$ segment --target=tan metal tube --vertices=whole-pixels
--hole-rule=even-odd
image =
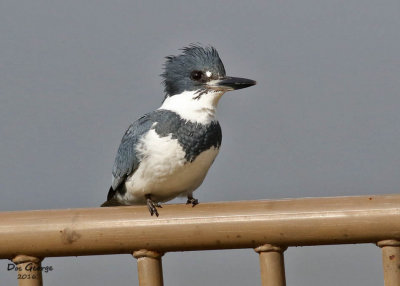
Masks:
[[[161,258],[163,254],[153,251],[144,250],[134,251],[133,255],[137,260],[139,286],[163,286],[163,280],[162,265]]]
[[[382,248],[382,257],[384,277],[385,286],[400,286],[400,241],[394,240],[385,240],[378,242],[378,246]]]
[[[159,212],[159,218],[150,216],[146,206],[137,206],[106,208],[6,212],[0,213],[0,258],[11,258],[21,253],[38,257],[93,255],[128,253],[138,249],[151,249],[161,252],[194,250],[254,248],[267,242],[274,245],[293,246],[357,243],[373,243],[387,239],[400,239],[400,195],[383,195],[377,196],[313,198],[214,203],[202,203],[194,207],[182,204],[176,205],[165,205]]]
[[[281,247],[268,244],[264,245],[256,248],[255,251],[259,253],[260,266],[261,274],[261,286],[285,286],[286,284],[285,276],[284,259],[283,253],[286,249],[286,247]]]
[[[28,256],[24,255],[19,255],[12,259],[13,263],[16,264],[18,271],[18,286],[43,286],[42,278],[41,263],[42,259],[35,257]]]

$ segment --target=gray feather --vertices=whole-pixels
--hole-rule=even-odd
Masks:
[[[118,149],[113,168],[112,172],[113,176],[112,188],[116,190],[121,183],[131,174],[136,170],[140,163],[140,154],[137,154],[136,148],[138,143],[140,139],[146,132],[150,130],[153,121],[149,113],[139,119],[129,126],[122,139],[120,145]]]

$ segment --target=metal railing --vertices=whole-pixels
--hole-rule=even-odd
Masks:
[[[158,218],[150,216],[145,206],[106,208],[51,210],[25,211],[0,213],[0,259],[10,259],[19,266],[19,275],[30,275],[31,279],[19,280],[20,285],[43,285],[40,267],[43,257],[119,254],[132,254],[137,260],[139,285],[163,285],[161,256],[166,252],[181,251],[252,248],[259,254],[262,285],[285,286],[285,276],[283,254],[287,247],[336,244],[373,243],[382,248],[385,286],[400,286],[400,195],[381,195],[372,196],[292,199],[213,203],[202,203],[193,208],[186,205],[164,205]],[[26,270],[26,264],[36,266],[38,270]]]

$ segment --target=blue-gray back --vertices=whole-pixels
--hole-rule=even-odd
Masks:
[[[126,177],[134,171],[139,166],[140,160],[136,150],[137,145],[141,137],[150,130],[151,126],[153,123],[152,118],[149,114],[143,116],[129,126],[122,139],[119,147],[117,153],[113,167],[112,173],[113,177],[112,187],[115,191],[119,185],[124,181]]]

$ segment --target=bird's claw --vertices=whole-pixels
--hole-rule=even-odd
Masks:
[[[150,195],[146,195],[147,206],[149,211],[152,217],[155,214],[157,218],[159,215],[159,214],[157,210],[157,206],[158,208],[162,208],[162,207],[159,202],[156,203],[152,201],[151,197]]]
[[[186,203],[187,204],[192,204],[192,207],[196,206],[198,203],[199,205],[199,203],[198,199],[196,199],[192,197],[188,197],[188,199]]]

